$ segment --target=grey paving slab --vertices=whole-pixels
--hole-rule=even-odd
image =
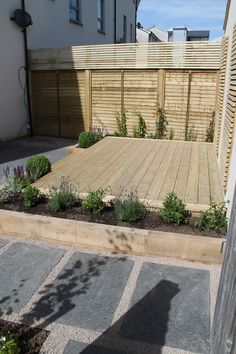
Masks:
[[[80,253],[75,253],[62,271],[56,279],[44,293],[41,299],[34,308],[33,316],[39,319],[43,319],[47,322],[57,321],[59,323],[74,326],[78,326],[85,329],[103,331],[110,325],[115,311],[122,295],[125,286],[133,265],[133,261]]]
[[[68,152],[66,147],[72,145],[76,143],[76,139],[67,139],[51,137],[34,137],[32,138],[27,137],[23,138],[5,142],[0,144],[0,185],[5,183],[5,178],[4,171],[8,165],[11,170],[18,165],[25,165],[29,157],[35,155],[42,154],[48,157],[48,158],[52,164],[67,156]]]
[[[52,269],[60,260],[64,253],[64,251],[52,248],[42,247],[24,243],[15,243],[6,250],[0,257],[0,279],[1,283],[0,292],[0,308],[6,310],[10,313],[12,311],[16,313],[20,311],[36,290],[40,286]]]
[[[209,353],[210,321],[210,291],[209,287],[210,281],[210,276],[208,271],[194,269],[163,265],[144,263],[139,276],[136,287],[134,291],[129,310],[123,319],[119,334],[121,337],[144,342],[146,343],[182,349],[198,353]]]
[[[109,348],[109,349],[102,346],[95,345],[91,344],[91,345],[74,341],[69,341],[65,349],[63,354],[78,354],[82,353],[85,354],[126,354],[128,353],[124,351],[120,351],[114,350]]]

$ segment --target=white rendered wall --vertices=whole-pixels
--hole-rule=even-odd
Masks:
[[[20,86],[18,79],[18,70],[20,66],[24,65],[23,36],[19,28],[15,24],[10,21],[10,16],[12,15],[12,11],[18,7],[20,2],[19,0],[6,0],[0,2],[0,142],[6,140],[12,139],[22,135],[26,134],[27,118],[23,97],[23,91]],[[21,79],[24,81],[24,71]]]

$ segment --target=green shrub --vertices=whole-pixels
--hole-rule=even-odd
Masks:
[[[213,113],[213,116],[211,120],[210,121],[209,125],[206,130],[206,137],[205,141],[210,143],[214,141],[214,137],[215,125],[215,113]]]
[[[33,181],[35,181],[42,177],[48,173],[51,172],[51,164],[48,159],[44,156],[40,155],[36,156],[34,156],[28,159],[26,166],[28,172]]]
[[[159,214],[162,219],[165,223],[170,224],[175,223],[179,225],[188,223],[191,216],[191,213],[187,210],[185,205],[182,200],[177,197],[175,193],[174,194],[173,192],[168,194],[163,203],[163,207],[159,212]]]
[[[54,212],[59,211],[61,211],[72,208],[77,202],[77,199],[75,190],[74,185],[70,182],[69,178],[62,177],[59,182],[58,185],[55,185],[50,188],[49,195],[49,202],[48,200],[49,209]]]
[[[31,208],[37,205],[39,202],[41,198],[41,194],[39,190],[37,188],[30,185],[24,190],[23,195],[24,206],[27,208]]]
[[[139,112],[137,112],[138,120],[138,126],[133,128],[133,137],[138,138],[145,138],[145,137],[147,133],[147,128],[146,123],[141,113]]]
[[[119,112],[116,113],[117,129],[118,130],[114,133],[116,137],[117,136],[122,137],[126,137],[128,133],[127,128],[127,121],[126,112],[124,108],[123,111],[121,113]]]
[[[203,230],[215,230],[213,231],[227,230],[227,220],[228,222],[227,215],[227,207],[225,202],[219,203],[221,204],[212,203],[210,208],[206,211],[205,212],[201,212],[201,214],[196,223],[195,226]]]
[[[18,338],[14,336],[7,332],[0,331],[0,354],[18,354],[20,353],[20,349],[19,345]]]
[[[15,188],[19,190],[23,190],[28,187],[31,183],[31,181],[26,177],[14,177],[14,180]]]
[[[104,198],[106,194],[106,190],[105,190],[101,188],[95,191],[89,191],[88,194],[82,202],[82,207],[87,210],[91,213],[95,214],[99,214],[102,213],[105,208],[105,203],[104,205],[103,198]]]
[[[139,201],[137,194],[137,192],[132,190],[130,192],[123,196],[121,195],[115,199],[114,203],[115,209],[115,214],[118,221],[123,221],[131,223],[134,223],[144,218],[146,214],[146,209],[144,205]]]
[[[174,138],[174,130],[175,129],[171,128],[169,134],[169,140],[173,140]]]
[[[187,141],[191,141],[195,142],[197,139],[198,134],[195,129],[196,128],[192,127],[190,128],[189,128],[186,134],[185,139]]]
[[[168,123],[164,109],[157,105],[157,110],[156,112],[157,116],[156,129],[155,138],[158,139],[165,139],[166,137],[167,127]]]
[[[96,143],[102,139],[103,137],[101,133],[91,132],[84,132],[80,133],[78,142],[79,146],[79,147],[84,148],[88,148]]]

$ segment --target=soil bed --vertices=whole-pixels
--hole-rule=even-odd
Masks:
[[[196,220],[193,217],[188,225],[181,225],[173,224],[169,225],[165,224],[155,211],[149,211],[144,219],[139,221],[134,224],[124,223],[117,222],[115,214],[114,209],[110,207],[106,209],[102,214],[91,214],[82,208],[79,204],[71,209],[58,212],[53,212],[48,209],[47,200],[45,200],[33,208],[25,208],[22,200],[18,199],[7,203],[0,204],[0,209],[22,212],[47,216],[55,217],[65,219],[82,221],[102,224],[115,225],[140,229],[153,230],[166,232],[179,233],[189,235],[193,235],[209,237],[220,238],[225,236],[224,230],[217,232],[213,231],[201,230],[195,227],[194,226]]]
[[[27,326],[20,324],[18,324],[0,319],[0,331],[8,332],[12,335],[18,339],[18,341],[20,349],[20,354],[36,354],[40,353],[40,350],[43,344],[47,338],[49,334],[49,332],[45,330],[36,328],[31,328]]]

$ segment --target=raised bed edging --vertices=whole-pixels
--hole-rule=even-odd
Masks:
[[[218,264],[222,262],[221,250],[222,244],[222,239],[181,234],[149,230],[145,230],[116,226],[107,225],[71,220],[57,218],[12,211],[0,210],[0,234],[8,236],[22,237],[32,239],[37,239],[60,242],[82,247],[125,253],[140,255],[151,256],[172,257],[184,260]]]

